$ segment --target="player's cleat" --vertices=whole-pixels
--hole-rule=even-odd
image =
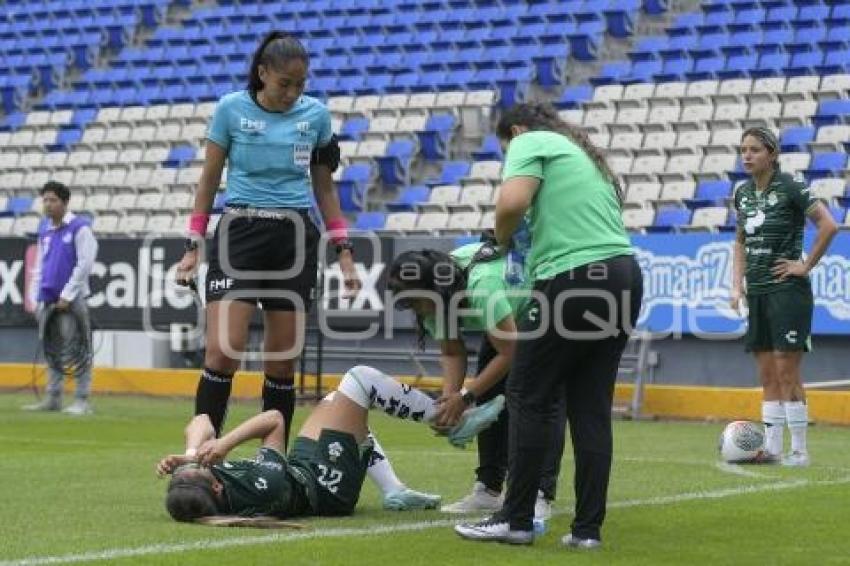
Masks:
[[[542,491],[538,491],[537,497],[534,510],[534,518],[539,519],[544,521],[550,519],[552,515],[552,503],[544,497]]]
[[[61,400],[57,397],[45,397],[43,400],[37,403],[23,406],[21,410],[28,411],[61,411]]]
[[[383,508],[389,510],[395,510],[399,511],[429,509],[435,509],[441,502],[441,495],[419,492],[409,488],[405,488],[401,490],[386,494],[383,499]]]
[[[91,414],[94,412],[91,406],[88,401],[80,399],[76,400],[69,406],[62,411],[63,413],[75,416],[81,416]]]
[[[602,544],[600,540],[591,538],[580,538],[575,536],[570,533],[564,536],[561,541],[563,545],[574,549],[591,550],[600,548]]]
[[[472,441],[478,434],[497,420],[505,405],[505,399],[504,395],[499,395],[488,402],[465,411],[457,425],[449,432],[448,438],[450,443],[455,447],[462,448]]]
[[[501,509],[503,502],[503,498],[501,494],[490,492],[482,482],[476,481],[474,485],[471,493],[458,501],[442,507],[441,511],[447,513],[455,513],[460,514],[478,512],[494,512]]]
[[[782,459],[782,465],[788,467],[806,467],[810,465],[810,459],[808,453],[800,451],[792,451],[783,458]]]
[[[502,542],[510,544],[523,545],[529,545],[533,543],[534,537],[533,531],[512,530],[508,522],[498,518],[490,518],[474,523],[463,523],[456,525],[454,529],[457,534],[463,538],[470,540]]]

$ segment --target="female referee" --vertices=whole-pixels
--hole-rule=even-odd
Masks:
[[[784,423],[788,426],[791,437],[791,451],[781,462],[790,466],[807,466],[809,462],[806,440],[808,415],[800,372],[802,353],[810,349],[810,335],[813,310],[813,296],[808,275],[826,251],[838,228],[831,214],[824,204],[811,197],[807,187],[778,169],[779,141],[770,129],[758,127],[744,131],[741,146],[741,160],[751,178],[737,189],[734,199],[737,221],[731,301],[731,307],[737,311],[745,295],[749,310],[745,349],[754,353],[763,390],[762,416],[765,427],[767,462],[779,462],[783,449]],[[817,235],[809,256],[802,260],[804,226],[807,215],[817,227]]]
[[[503,508],[484,521],[457,525],[454,530],[463,538],[523,544],[533,543],[532,516],[544,457],[552,442],[552,424],[556,418],[559,403],[565,403],[575,460],[575,512],[571,532],[562,539],[565,545],[581,548],[598,547],[605,510],[612,455],[611,408],[619,361],[639,311],[642,294],[642,276],[621,218],[621,194],[617,183],[602,154],[580,130],[560,120],[550,105],[522,104],[505,111],[498,124],[497,135],[509,144],[505,161],[501,191],[496,207],[495,230],[498,242],[505,247],[525,215],[533,238],[526,266],[537,292],[517,325],[520,337],[506,387],[510,422],[508,486]]]
[[[410,309],[415,313],[421,341],[426,334],[440,342],[444,382],[436,423],[451,426],[470,405],[487,402],[505,392],[505,379],[512,363],[516,344],[516,322],[529,302],[528,285],[509,286],[505,279],[506,258],[496,254],[491,244],[486,242],[462,246],[448,253],[427,249],[402,252],[389,267],[388,287],[397,297],[396,308]],[[458,502],[442,507],[442,512],[455,513],[488,512],[499,510],[502,504],[501,494],[507,470],[508,414],[504,410],[496,422],[477,435],[478,463],[473,491]],[[551,503],[555,498],[563,448],[565,415],[561,412],[553,430],[553,444],[548,451],[535,508],[535,518],[545,520],[551,515]],[[483,332],[478,354],[476,378],[466,387],[462,387],[467,368],[467,350],[461,332]],[[453,311],[450,297],[456,294],[465,297],[454,320],[438,316],[436,308],[443,308],[449,316]],[[437,307],[428,294],[448,298],[448,303]]]
[[[225,95],[219,101],[209,127],[204,166],[190,222],[187,250],[177,270],[177,280],[187,283],[199,263],[198,242],[204,238],[211,208],[226,160],[228,166],[226,207],[209,249],[206,282],[206,354],[196,396],[195,415],[208,414],[217,435],[222,429],[234,374],[247,341],[249,322],[258,304],[262,306],[264,327],[264,361],[263,410],[276,409],[283,413],[287,440],[294,407],[294,362],[300,352],[280,355],[293,349],[304,329],[304,319],[317,279],[318,230],[307,214],[312,205],[311,187],[337,252],[348,292],[359,288],[346,227],[331,175],[338,165],[339,153],[327,108],[314,98],[303,95],[308,69],[308,53],[296,38],[274,31],[261,42],[252,59],[247,89]]]

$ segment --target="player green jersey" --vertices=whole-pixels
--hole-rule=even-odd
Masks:
[[[510,286],[505,281],[504,274],[506,262],[505,257],[478,263],[469,270],[467,284],[467,304],[461,317],[460,328],[467,331],[491,331],[510,314],[517,318],[527,303],[531,284],[530,280],[524,286]],[[466,269],[475,254],[483,244],[472,243],[453,250],[450,255],[462,269]],[[444,329],[436,329],[436,316],[424,317],[423,324],[429,335],[438,340],[447,338],[449,333]]]
[[[809,286],[808,277],[792,277],[780,282],[772,274],[771,270],[779,259],[801,260],[803,248],[803,237],[806,215],[817,202],[804,184],[796,181],[788,174],[776,172],[763,192],[756,190],[754,182],[750,179],[735,191],[734,203],[737,214],[737,225],[739,233],[743,234],[746,259],[746,282],[748,294],[762,294],[793,285]]]
[[[285,457],[274,449],[263,446],[254,459],[226,461],[211,468],[213,475],[223,484],[225,505],[224,513],[244,516],[267,515],[279,517],[287,517],[305,514],[311,509],[305,485],[306,481],[303,472],[289,465]]]
[[[603,175],[589,156],[566,136],[550,131],[530,131],[515,137],[510,143],[505,160],[503,175],[504,182],[513,177],[527,176],[539,179],[540,184],[527,215],[533,243],[525,267],[533,280],[547,279],[580,266],[622,255],[633,255],[633,250],[622,220],[620,206],[613,186]]]

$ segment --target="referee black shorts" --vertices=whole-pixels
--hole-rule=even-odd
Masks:
[[[259,212],[255,209],[235,209],[235,212],[225,212],[217,226],[208,251],[208,270],[205,282],[205,296],[208,303],[223,300],[236,300],[261,305],[264,310],[291,311],[308,311],[314,297],[317,278],[317,253],[320,233],[308,214],[308,210],[290,209],[281,214],[281,209]]]

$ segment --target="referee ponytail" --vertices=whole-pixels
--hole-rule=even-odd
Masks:
[[[263,89],[263,84],[259,75],[259,66],[263,65],[267,67],[279,67],[288,60],[300,59],[309,67],[309,59],[308,52],[300,41],[295,37],[279,31],[273,31],[264,38],[253,55],[249,72],[248,89],[252,96]]]
[[[504,140],[508,140],[512,137],[511,126],[523,126],[533,131],[552,131],[565,136],[582,149],[594,163],[601,174],[613,185],[618,201],[622,205],[624,198],[624,193],[617,177],[608,164],[603,151],[593,144],[585,132],[580,128],[561,119],[554,108],[550,104],[527,103],[514,106],[504,112],[497,126],[497,136]]]

